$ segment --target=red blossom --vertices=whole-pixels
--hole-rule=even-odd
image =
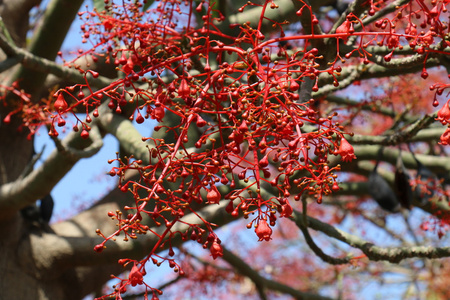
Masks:
[[[185,98],[189,96],[190,94],[190,89],[186,80],[187,79],[182,79],[180,85],[178,89],[178,94],[181,98]]]
[[[387,39],[387,43],[386,43],[389,49],[395,48],[398,47],[399,43],[399,36],[393,35],[392,35]]]
[[[450,128],[448,127],[445,132],[441,135],[440,140],[440,142],[439,143],[443,145],[450,145]]]
[[[255,232],[259,238],[259,241],[264,241],[262,240],[268,241],[271,239],[272,231],[272,230],[265,219],[261,219],[258,224],[256,228],[255,227]]]
[[[291,205],[288,203],[286,203],[282,205],[282,210],[280,214],[281,217],[287,217],[287,218],[291,217],[292,213],[293,213],[293,209]]]
[[[435,119],[439,121],[444,125],[445,125],[449,122],[450,118],[450,111],[449,104],[450,98],[437,113],[437,119]]]
[[[143,284],[143,275],[141,271],[139,271],[138,267],[135,265],[134,265],[131,270],[129,276],[129,280],[130,284],[134,287],[134,286]]]
[[[208,203],[213,204],[217,204],[219,203],[221,199],[221,195],[216,186],[214,185],[213,184],[211,188],[208,192],[207,195],[207,199]]]
[[[152,119],[156,119],[159,122],[161,122],[165,115],[165,111],[163,107],[159,106],[153,109],[151,116]]]
[[[340,146],[338,152],[341,156],[342,157],[342,161],[346,162],[350,162],[351,160],[356,159],[356,157],[354,153],[354,150],[350,143],[343,137],[342,136]]]
[[[214,241],[211,246],[210,249],[211,255],[215,260],[218,257],[222,257],[223,255],[223,250],[220,244],[216,241]]]
[[[340,38],[345,42],[347,42],[348,38],[349,33],[350,34],[351,23],[349,20],[345,20],[336,30],[336,34],[347,34],[347,36]]]
[[[59,93],[54,105],[55,109],[59,112],[61,112],[65,111],[68,107],[68,105],[64,98],[63,94],[61,93]]]

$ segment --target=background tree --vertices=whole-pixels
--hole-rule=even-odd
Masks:
[[[142,293],[142,297],[157,298],[162,293],[151,281],[160,265],[168,265],[177,277],[168,281],[167,295],[218,297],[224,292],[266,299],[277,297],[314,298],[351,298],[368,281],[379,284],[399,278],[395,289],[405,298],[412,296],[447,298],[447,266],[439,259],[450,256],[450,247],[445,247],[449,208],[447,186],[450,163],[445,146],[450,143],[450,107],[445,95],[448,84],[448,34],[447,1],[425,0],[369,1],[286,0],[245,2],[227,1],[94,1],[97,10],[80,11],[82,42],[90,46],[77,52],[77,57],[57,65],[54,61],[83,1],[53,0],[31,17],[30,12],[40,1],[5,1],[1,3],[2,24],[0,33],[2,97],[0,143],[0,292],[4,299],[78,299],[96,292],[116,273],[114,289],[107,291],[120,300],[128,293]],[[121,145],[116,157],[110,157],[110,176],[117,177],[117,188],[71,219],[47,225],[52,206],[50,191],[80,159],[91,157],[101,149],[105,135],[113,135]],[[33,135],[40,126],[47,126],[56,148],[38,168],[33,166],[41,156],[33,150]],[[134,124],[147,123],[151,136],[141,136]],[[71,131],[65,138],[59,138],[62,130]],[[218,228],[233,222],[220,234]],[[68,127],[70,114],[76,123]]]

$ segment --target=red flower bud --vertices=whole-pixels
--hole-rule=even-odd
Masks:
[[[94,248],[94,252],[95,251],[99,253],[103,251],[104,247],[102,244],[98,244],[100,245],[96,245]]]
[[[199,115],[198,114],[196,120],[196,124],[198,127],[202,127],[206,125],[208,123]]]
[[[87,130],[83,129],[80,135],[83,139],[85,139],[89,138],[89,132]]]
[[[138,111],[136,119],[136,121],[138,124],[142,124],[144,121],[144,119],[140,112]]]

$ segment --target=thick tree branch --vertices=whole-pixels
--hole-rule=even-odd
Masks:
[[[328,255],[324,253],[320,247],[316,245],[311,235],[309,234],[307,221],[307,206],[306,197],[304,196],[302,197],[303,211],[303,223],[296,223],[299,227],[304,236],[306,242],[312,251],[320,258],[325,262],[334,265],[346,264],[349,262],[349,258],[336,258]]]
[[[0,48],[8,54],[9,59],[3,62],[5,65],[4,68],[9,67],[13,64],[20,63],[26,68],[34,71],[48,74],[52,74],[63,80],[70,80],[71,82],[84,83],[86,79],[85,75],[81,73],[77,70],[62,66],[52,61],[42,57],[40,57],[31,53],[26,50],[19,48],[11,44],[7,41],[6,37],[0,34]],[[88,81],[91,86],[100,87],[104,87],[109,85],[113,82],[111,79],[101,76],[94,78],[90,75]],[[6,64],[8,60],[9,64]]]
[[[107,216],[107,211],[114,211],[121,208],[115,203],[108,203],[86,210],[70,220],[52,225],[55,234],[45,233],[38,235],[32,235],[20,245],[21,253],[27,253],[31,251],[33,257],[36,261],[33,272],[42,276],[56,277],[65,270],[76,267],[89,266],[91,270],[80,277],[81,282],[92,280],[88,274],[95,274],[106,282],[109,278],[111,269],[98,270],[98,266],[116,264],[117,260],[124,257],[142,259],[160,238],[154,234],[140,235],[137,240],[125,242],[118,236],[116,242],[110,242],[106,244],[107,248],[100,254],[94,251],[93,247],[102,242],[103,238],[96,236],[95,228],[102,228],[102,232],[109,234],[116,230],[115,222]],[[188,224],[199,224],[202,228],[204,224],[198,216],[220,227],[236,219],[224,210],[229,201],[223,201],[218,205],[210,205],[195,213],[188,214],[182,218],[183,222],[179,222],[172,228],[172,232],[178,231],[183,232],[189,228]],[[170,244],[175,247],[183,243],[179,235],[175,235]],[[166,229],[155,227],[151,229],[157,232]],[[168,243],[157,251],[167,250]],[[116,272],[120,272],[120,267],[116,268]]]
[[[99,109],[99,125],[102,129],[116,137],[120,144],[127,153],[132,153],[134,157],[141,160],[146,164],[150,164],[150,150],[153,146],[142,141],[142,136],[129,119],[115,113],[105,105],[102,105]]]
[[[52,61],[56,58],[57,54],[78,11],[84,0],[52,0],[47,7],[40,26],[33,35],[33,38],[28,48],[30,53],[39,57],[45,58]],[[19,68],[11,80],[9,84],[19,79],[21,80],[21,87],[25,89],[28,93],[33,94],[38,91],[43,85],[47,76],[45,72],[28,69],[24,66]]]
[[[17,179],[17,180],[0,186],[0,217],[6,215],[11,215],[12,213],[21,209],[50,193],[52,189],[71,169],[79,159],[91,156],[98,152],[102,145],[101,137],[94,127],[92,138],[96,140],[90,143],[80,137],[79,133],[71,132],[58,146],[59,150],[55,149],[44,162],[41,166],[30,172],[26,177]]]
[[[230,251],[223,247],[223,259],[236,269],[241,274],[251,279],[255,284],[270,290],[281,292],[292,296],[301,299],[317,299],[317,300],[321,299],[325,300],[330,298],[307,292],[301,292],[278,281],[268,279],[262,276],[255,270],[239,257]]]
[[[407,258],[441,258],[450,256],[450,247],[433,247],[429,246],[427,247],[423,246],[405,247],[379,247],[356,236],[347,233],[330,225],[308,216],[308,226],[313,229],[324,233],[329,236],[360,250],[371,260],[376,261],[388,261],[392,263],[398,263]],[[305,226],[302,215],[303,214],[295,210],[292,219],[296,224],[298,226]]]

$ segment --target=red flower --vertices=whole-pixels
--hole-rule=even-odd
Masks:
[[[259,241],[265,240],[268,241],[271,239],[272,230],[265,219],[261,219],[258,224],[258,225],[255,230],[255,232],[259,238]]]
[[[207,196],[207,200],[209,204],[217,204],[219,203],[221,199],[221,195],[216,186],[214,185],[212,185],[211,189],[208,191]]]
[[[68,105],[64,98],[63,94],[61,93],[59,93],[56,101],[55,102],[54,106],[55,108],[58,112],[62,112],[68,108]]]
[[[143,274],[141,273],[136,265],[134,265],[131,270],[129,276],[129,280],[130,284],[134,287],[134,286],[143,284]]]
[[[287,217],[287,218],[291,217],[292,213],[293,213],[293,209],[289,203],[285,203],[287,204],[282,205],[282,211],[280,215],[282,217]]]
[[[159,106],[158,106],[154,108],[151,114],[151,118],[154,119],[155,119],[159,122],[161,122],[165,115],[165,111],[163,107]]]
[[[178,93],[179,97],[184,98],[188,97],[190,94],[190,89],[188,84],[186,80],[186,79],[183,78],[181,81],[180,85],[178,89]]]
[[[445,145],[449,145],[450,143],[450,128],[447,128],[445,132],[441,135],[440,140],[440,144]]]
[[[345,20],[336,30],[336,34],[346,34],[347,36],[342,37],[338,37],[340,38],[346,43],[348,39],[348,36],[351,32],[351,23],[349,20]]]
[[[220,244],[216,241],[214,241],[211,246],[210,249],[211,254],[213,258],[214,259],[215,259],[220,256],[221,258],[223,255],[223,250]]]
[[[435,119],[439,121],[444,125],[446,125],[450,119],[450,111],[449,104],[450,98],[437,113],[437,119]]]
[[[354,150],[350,143],[343,137],[342,136],[340,146],[338,152],[341,156],[342,157],[342,161],[347,162],[351,161],[352,159],[356,159],[356,157],[354,153]]]

